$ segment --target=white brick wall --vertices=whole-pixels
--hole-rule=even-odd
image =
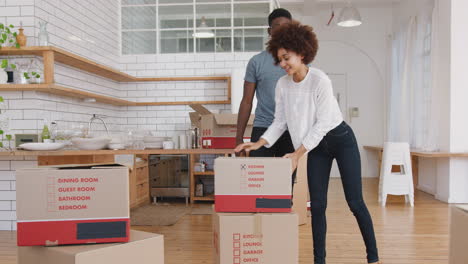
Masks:
[[[152,70],[151,76],[160,77],[165,77],[173,75],[188,76],[211,76],[216,75],[229,76],[234,67],[246,67],[247,61],[256,53],[227,53],[225,54],[163,54],[155,56],[145,56],[139,55],[135,56],[125,55],[120,58],[120,70],[139,77],[147,71]],[[188,81],[186,82],[161,82],[129,83],[123,84],[122,90],[127,91],[126,99],[141,102],[186,101],[227,100],[227,83],[223,81]],[[157,129],[152,132],[158,135],[171,137],[176,134],[180,134],[190,127],[188,112],[193,111],[189,106],[150,106],[143,108],[127,107],[127,127],[152,130]],[[207,108],[215,112],[230,112],[230,105],[208,105]]]
[[[18,157],[0,156],[1,159],[0,164],[0,230],[16,230],[16,191],[15,170],[21,168],[26,168],[33,167],[37,166],[37,157],[33,156],[23,157]]]
[[[69,0],[65,1],[47,0],[35,0],[36,31],[39,33],[38,22],[44,20],[49,22],[48,29],[51,44],[115,68],[118,68],[118,57],[120,53],[119,40],[119,1],[101,0]]]
[[[72,52],[98,62],[119,69],[119,1],[100,0],[90,1],[69,0],[65,1],[47,0],[9,0],[0,2],[0,22],[11,24],[18,28],[21,20],[28,39],[28,46],[38,45],[39,21],[45,21],[49,22],[47,27],[50,44]],[[85,125],[93,113],[108,116],[106,120],[114,131],[119,130],[121,125],[126,123],[126,119],[122,118],[121,109],[111,105],[95,103],[85,103],[77,99],[33,92],[2,92],[0,95],[7,99],[6,103],[9,108],[10,122],[10,133],[37,133],[42,127],[43,119],[58,121],[62,128],[71,128],[73,123],[81,123]],[[113,81],[72,68],[57,64],[55,78],[57,84],[104,95],[120,97],[125,96],[126,92],[121,90],[121,85]],[[29,63],[31,58],[15,58],[11,60],[16,63]],[[42,66],[42,62],[37,63]]]

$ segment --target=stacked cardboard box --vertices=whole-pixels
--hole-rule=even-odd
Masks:
[[[450,235],[449,263],[450,264],[461,264],[468,263],[468,252],[466,249],[468,241],[468,205],[459,205],[451,208],[451,212]]]
[[[147,264],[164,264],[164,241],[162,235],[138,231],[130,230],[130,241],[127,243],[112,243],[102,244],[82,245],[66,246],[48,247],[36,246],[30,247],[26,246],[22,247],[18,247],[18,264],[105,264],[109,263],[116,264],[126,264],[130,263]]]
[[[309,223],[310,221],[308,217],[309,215],[308,207],[309,193],[308,189],[307,172],[307,155],[304,155],[299,161],[297,169],[296,179],[294,184],[293,193],[293,204],[292,211],[298,215],[299,225],[303,225]]]
[[[17,170],[16,174],[17,196],[17,229],[19,246],[54,245],[117,242],[127,242],[129,229],[129,177],[127,166],[112,165],[87,165],[65,166],[43,167]]]
[[[159,235],[136,232],[132,232],[131,242],[123,244],[100,244],[112,242],[128,242],[130,238],[129,201],[129,171],[127,167],[115,164],[101,165],[92,164],[88,165],[71,165],[23,169],[16,171],[17,197],[17,238],[19,263],[74,263],[129,263],[114,261],[115,255],[125,252],[134,257],[139,256],[135,252],[156,250],[159,254],[156,262],[150,263],[163,263],[163,237]],[[142,258],[148,263],[153,260],[146,255]],[[89,244],[77,246],[60,246],[58,245]],[[116,258],[121,260],[129,258]]]
[[[219,264],[232,263],[298,263],[298,216],[291,212],[291,191],[292,181],[291,160],[282,158],[217,158],[215,162],[215,214],[213,214],[213,227],[215,254],[215,263]]]
[[[216,114],[212,113],[207,109],[201,105],[195,104],[189,106],[197,112],[191,112],[189,113],[192,125],[200,129],[201,137],[201,145],[203,148],[222,149],[226,149],[235,148],[236,144],[237,120],[237,114]],[[250,137],[252,130],[254,115],[251,115],[248,121],[244,134],[244,139],[250,142]]]

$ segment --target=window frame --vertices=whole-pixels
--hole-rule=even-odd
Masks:
[[[176,54],[196,54],[219,53],[251,52],[255,52],[256,50],[245,51],[245,30],[254,29],[259,29],[265,32],[268,28],[268,25],[260,26],[235,26],[235,20],[234,13],[235,5],[242,4],[268,4],[269,9],[268,13],[272,11],[275,8],[279,7],[279,3],[275,0],[236,0],[205,2],[198,2],[194,0],[190,3],[160,3],[160,0],[155,0],[155,4],[123,4],[122,1],[119,1],[120,6],[119,11],[119,38],[120,56],[145,55]],[[197,42],[199,42],[198,38],[187,35],[187,52],[161,52],[161,39],[162,32],[169,32],[184,31],[188,34],[196,31],[198,18],[197,17],[197,6],[203,5],[210,6],[221,5],[230,5],[230,26],[215,27],[217,26],[209,27],[207,28],[214,31],[219,30],[230,30],[230,51],[217,51],[217,37],[207,39],[213,39],[213,51],[198,51]],[[156,29],[123,29],[123,17],[122,10],[126,7],[141,7],[148,6],[155,7],[156,14],[154,15]],[[188,22],[186,28],[174,28],[162,29],[160,23],[159,15],[160,7],[191,6],[193,7],[192,28],[190,28]],[[145,53],[141,52],[137,53],[128,53],[124,54],[123,42],[122,38],[125,32],[152,31],[155,30],[156,34],[155,47],[156,53]],[[235,34],[237,30],[242,30],[241,50],[235,50]],[[267,35],[259,35],[258,38],[267,38]],[[214,18],[216,23],[216,19],[226,19],[224,18]],[[227,38],[227,36],[222,36],[219,38]],[[188,45],[190,41],[193,45]],[[266,21],[267,17],[264,18]]]

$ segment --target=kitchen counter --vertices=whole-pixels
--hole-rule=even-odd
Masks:
[[[46,151],[28,151],[24,150],[4,151],[0,151],[0,156],[68,156],[91,155],[114,155],[137,154],[227,154],[234,153],[233,149],[150,149],[142,150],[128,149],[123,150],[68,150]]]
[[[115,162],[116,155],[130,155],[133,161],[133,165],[129,175],[130,187],[130,207],[135,208],[141,206],[150,202],[150,191],[148,171],[148,155],[153,154],[184,154],[189,155],[190,161],[190,167],[194,168],[194,163],[198,161],[200,155],[207,154],[227,155],[233,153],[233,149],[153,149],[141,150],[128,149],[124,150],[69,150],[47,151],[28,151],[24,150],[4,151],[0,151],[0,180],[11,183],[11,190],[0,190],[0,196],[9,201],[15,201],[16,197],[15,190],[16,170],[23,168],[30,168],[40,166],[67,164],[84,164],[107,163]],[[195,183],[194,179],[201,174],[205,174],[209,176],[214,176],[213,172],[208,172],[200,173],[190,170],[190,200],[192,203],[197,200],[213,200],[213,197],[195,197],[194,192]],[[0,221],[12,221],[15,219],[3,219],[0,215]],[[137,162],[137,157],[142,159]]]

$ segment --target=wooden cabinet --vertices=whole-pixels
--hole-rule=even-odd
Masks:
[[[195,201],[214,201],[214,193],[204,194],[204,196],[195,196],[195,192],[197,183],[200,178],[208,179],[212,177],[212,183],[214,184],[214,180],[215,174],[212,168],[203,172],[199,172],[195,171],[195,163],[200,162],[200,154],[190,154],[190,169],[191,167],[190,174],[190,200],[192,204]],[[218,156],[228,156],[228,153],[226,153],[226,150],[220,149],[218,153],[216,153],[216,149],[212,149],[214,153],[209,154],[214,154]],[[214,192],[214,186],[213,187]]]
[[[130,208],[132,209],[141,206],[150,202],[149,176],[148,159],[148,155],[135,155],[134,160],[134,165],[129,175]]]

